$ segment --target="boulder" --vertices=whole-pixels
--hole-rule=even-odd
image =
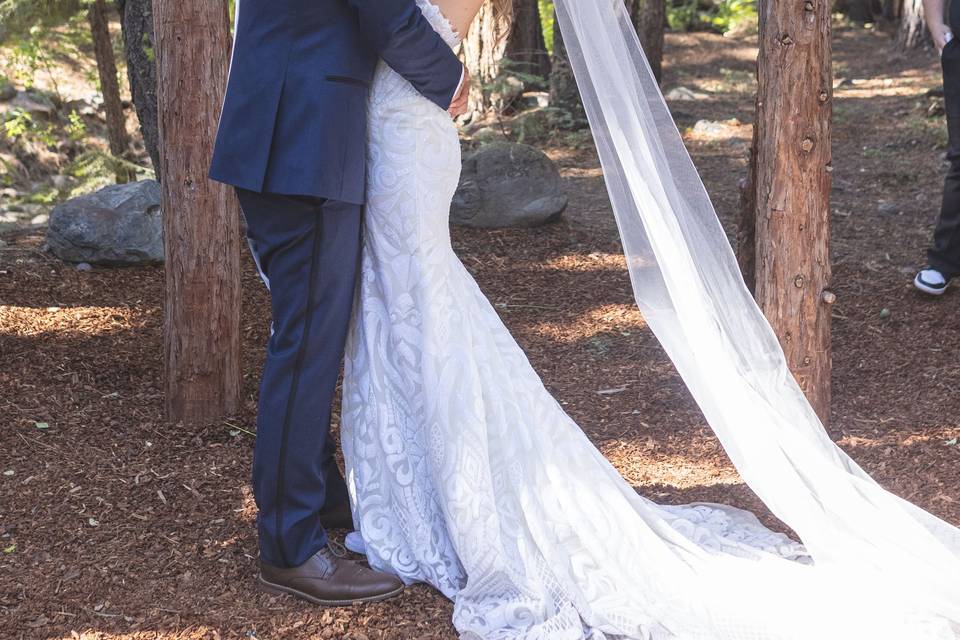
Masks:
[[[96,192],[67,201],[55,207],[50,217],[47,238],[48,247],[60,259],[70,262],[110,265],[160,264],[164,257],[160,205],[161,195],[160,186],[156,181],[148,180],[121,185],[113,185]]]
[[[885,215],[896,215],[900,213],[901,209],[896,203],[885,201],[879,201],[877,208],[878,212]]]
[[[567,197],[562,193],[560,173],[555,164],[543,152],[527,145],[511,143],[494,143],[482,147],[465,159],[459,187],[453,199],[451,218],[453,223],[472,227],[487,228],[538,226],[558,219],[567,205]]]
[[[35,117],[37,116],[48,118],[52,116],[55,112],[56,108],[52,100],[47,96],[41,93],[33,91],[24,91],[17,94],[9,103],[12,108],[22,110]]]
[[[698,120],[693,128],[693,133],[702,139],[715,140],[722,140],[736,137],[741,124],[736,118],[722,121]]]
[[[674,101],[678,100],[687,101],[697,101],[709,98],[708,94],[700,92],[697,92],[686,87],[679,86],[672,89],[665,96],[667,100]]]
[[[17,89],[10,83],[0,76],[0,102],[7,102],[13,99],[17,96]]]

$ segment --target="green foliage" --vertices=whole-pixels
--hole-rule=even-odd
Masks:
[[[677,31],[709,30],[724,34],[756,28],[758,18],[756,0],[674,0],[668,6],[668,22],[671,29]]]
[[[116,176],[122,173],[132,176],[136,175],[138,180],[149,179],[154,179],[155,175],[153,171],[99,150],[88,150],[77,156],[66,168],[64,173],[76,179],[76,184],[66,193],[61,193],[60,198],[64,199],[77,197],[115,183]]]
[[[82,49],[90,47],[91,37],[82,13],[65,18],[56,25],[43,21],[28,27],[22,33],[7,33],[8,63],[5,70],[15,82],[29,89],[34,88],[38,73],[45,73],[58,97],[59,92],[54,62],[57,58],[75,60],[83,57]],[[91,69],[92,77],[96,77],[96,69]]]
[[[28,35],[34,27],[49,28],[62,24],[82,11],[90,4],[91,0],[0,0],[0,42],[17,35]]]
[[[698,6],[697,0],[686,0],[678,3],[672,1],[667,8],[667,18],[670,29],[674,31],[693,31],[697,24]]]
[[[78,142],[84,139],[87,134],[86,124],[76,110],[72,110],[68,117],[69,122],[65,129],[70,140],[74,142]]]
[[[548,86],[548,82],[545,78],[528,72],[529,65],[505,57],[500,60],[500,71],[496,79],[482,86],[485,93],[502,93],[510,91],[510,85],[518,81],[523,84],[526,90],[537,89],[543,89]]]
[[[554,36],[555,23],[554,16],[555,6],[553,0],[538,0],[543,32],[547,50],[551,55],[553,54]]]
[[[723,0],[716,4],[716,12],[706,19],[712,27],[721,33],[726,33],[742,29],[744,25],[757,23],[758,18],[756,0]]]
[[[56,147],[57,137],[52,124],[38,122],[26,111],[22,109],[14,109],[6,114],[6,118],[3,123],[3,135],[14,143],[38,143],[50,148]]]
[[[12,163],[6,160],[2,157],[0,157],[0,184],[4,187],[11,187],[14,183],[14,175]]]
[[[149,35],[145,33],[142,37],[141,42],[141,47],[145,54],[147,58],[150,62],[156,62],[156,55],[154,47]]]

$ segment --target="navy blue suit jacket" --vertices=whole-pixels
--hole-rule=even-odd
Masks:
[[[435,31],[412,0],[239,0],[233,59],[210,172],[210,178],[255,192],[315,196],[356,204],[364,203],[365,179],[367,94],[378,59],[382,59],[443,110],[449,107],[460,81],[463,67],[451,49]]]

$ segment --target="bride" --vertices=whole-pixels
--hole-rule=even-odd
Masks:
[[[463,638],[505,639],[858,640],[947,640],[960,638],[960,536],[957,529],[883,490],[831,442],[788,371],[776,339],[744,287],[722,230],[644,59],[621,0],[559,0],[558,15],[597,143],[639,305],[745,480],[777,515],[801,537],[803,545],[766,529],[747,512],[719,505],[660,506],[636,494],[594,447],[551,395],[451,247],[447,217],[461,167],[458,133],[449,116],[381,62],[372,88],[369,109],[369,167],[361,281],[347,350],[342,435],[353,512],[370,564],[410,582],[426,582],[455,601],[454,624]],[[481,6],[481,0],[416,0],[428,21],[455,48]],[[493,0],[501,12],[510,0]]]

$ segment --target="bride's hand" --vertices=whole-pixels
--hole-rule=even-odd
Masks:
[[[456,117],[467,112],[467,106],[470,90],[471,77],[468,69],[464,66],[464,75],[458,92],[454,97],[453,101],[448,110],[452,117]]]

